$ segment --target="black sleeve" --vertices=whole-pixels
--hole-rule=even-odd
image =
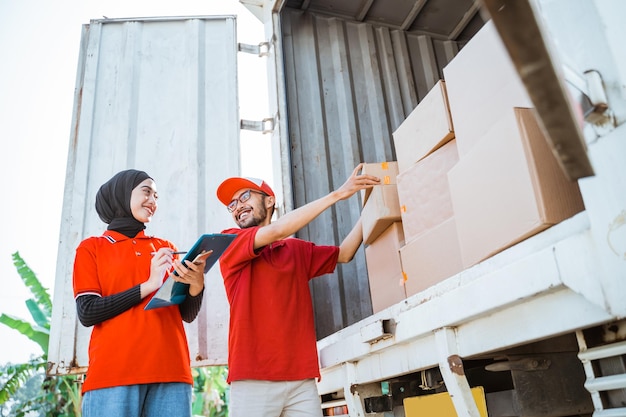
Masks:
[[[182,318],[185,322],[190,323],[196,318],[199,312],[202,305],[203,296],[204,292],[204,287],[201,292],[197,296],[192,296],[188,294],[183,302],[179,306],[180,313]]]
[[[83,326],[89,327],[114,317],[133,307],[141,302],[140,286],[138,285],[125,291],[110,296],[102,297],[92,294],[79,295],[76,299],[77,311],[78,318]]]

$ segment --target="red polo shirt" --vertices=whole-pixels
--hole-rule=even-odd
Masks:
[[[244,229],[229,229],[222,232],[239,235],[220,258],[220,266],[230,307],[228,382],[245,379],[264,380],[300,380],[320,376],[313,311],[309,282],[311,278],[333,272],[337,263],[339,248],[335,246],[318,246],[313,243],[293,238],[281,240],[264,247],[255,253],[253,249],[254,239],[258,226]]]
[[[178,305],[149,310],[143,310],[152,295],[148,295],[137,305],[115,317],[93,326],[89,347],[89,364],[82,392],[106,387],[161,382],[182,382],[192,384],[189,354],[186,337]],[[145,235],[142,230],[134,239],[113,231],[107,231],[101,236],[88,238],[81,242],[76,251],[73,276],[74,295],[89,294],[108,296],[127,290],[146,281],[150,274],[151,253],[163,247],[177,248],[170,242]]]

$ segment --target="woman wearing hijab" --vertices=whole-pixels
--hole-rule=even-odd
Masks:
[[[89,364],[83,387],[83,417],[110,416],[138,417],[191,417],[191,398],[192,380],[188,347],[183,322],[192,322],[200,310],[204,288],[204,261],[183,264],[173,256],[176,246],[166,240],[146,235],[143,230],[156,211],[158,194],[154,180],[142,171],[130,169],[117,173],[97,191],[95,207],[99,216],[108,226],[103,235],[90,237],[82,241],[76,251],[73,275],[73,286],[79,320],[85,327],[93,326],[89,347]],[[151,296],[161,285],[172,267],[179,275],[170,275],[177,281],[189,284],[189,294],[181,304],[157,309],[143,310]]]

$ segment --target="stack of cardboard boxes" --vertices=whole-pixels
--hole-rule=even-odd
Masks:
[[[539,232],[583,210],[584,206],[577,183],[569,181],[562,171],[547,142],[530,100],[493,25],[489,21],[444,69],[445,81],[440,80],[393,134],[397,161],[366,165],[366,171],[379,176],[381,166],[395,166],[386,185],[376,186],[364,202],[362,214],[366,255],[374,313],[450,277]]]
[[[398,164],[394,161],[379,163],[365,164],[362,172],[381,178],[382,184],[362,193],[363,208],[362,217],[363,240],[366,245],[365,252],[372,301],[373,311],[377,312],[406,298],[403,275],[399,255],[399,250],[404,244],[404,236],[401,224],[400,208],[397,189]]]

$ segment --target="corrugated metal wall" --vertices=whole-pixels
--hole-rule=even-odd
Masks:
[[[294,206],[299,207],[339,187],[359,162],[395,161],[392,133],[442,76],[442,69],[459,50],[457,42],[436,40],[428,36],[324,16],[287,8],[282,11],[282,25],[288,112],[288,124],[291,153]],[[372,310],[364,252],[361,247],[354,261],[339,267],[335,273],[312,281],[318,338],[324,337],[372,314]],[[360,216],[360,197],[355,196],[335,205],[297,235],[320,244],[339,244]]]
[[[95,196],[98,187],[121,169],[131,168],[144,169],[155,179],[160,195],[158,212],[145,231],[150,234],[169,239],[182,249],[190,247],[200,234],[220,231],[231,226],[232,220],[215,197],[216,186],[227,176],[239,174],[239,121],[237,95],[237,49],[234,17],[213,17],[97,20],[84,27],[77,77],[73,120],[67,170],[54,298],[53,324],[49,352],[49,373],[83,372],[87,364],[87,348],[90,330],[77,323],[72,291],[72,271],[75,249],[81,240],[89,236],[102,234],[107,226],[99,220],[94,208]],[[219,269],[215,267],[208,274],[203,308],[199,316],[187,329],[191,356],[195,364],[225,364],[227,356],[228,306]]]

